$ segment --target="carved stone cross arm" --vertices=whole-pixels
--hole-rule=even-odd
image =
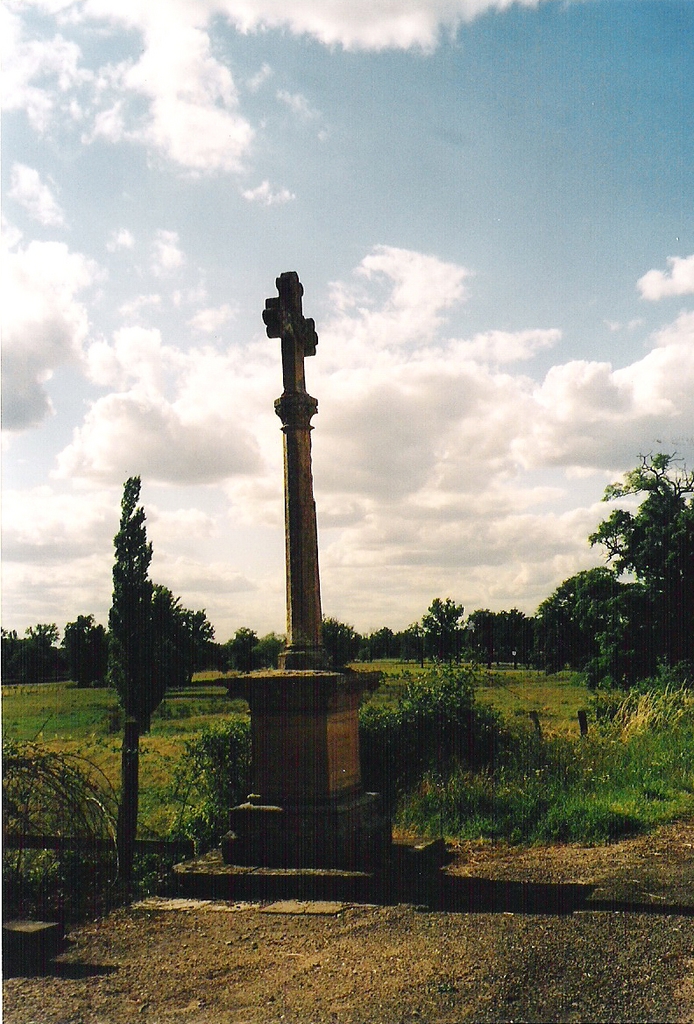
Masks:
[[[267,329],[267,336],[271,338],[281,338],[282,346],[283,381],[285,393],[305,391],[304,358],[315,354],[318,341],[314,319],[303,317],[302,306],[303,288],[296,272],[286,272],[276,279],[279,297],[268,298],[262,316]]]

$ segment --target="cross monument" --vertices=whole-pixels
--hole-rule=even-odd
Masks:
[[[317,410],[318,402],[305,391],[304,357],[315,355],[318,340],[313,319],[304,318],[302,310],[303,288],[295,271],[281,274],[276,280],[279,296],[266,299],[263,317],[268,337],[281,339],[284,394],[275,402],[275,411],[283,423],[284,449],[285,536],[286,573],[287,641],[279,661],[280,669],[319,669],[327,666],[321,635],[321,608],[316,515],[311,466],[311,419]]]

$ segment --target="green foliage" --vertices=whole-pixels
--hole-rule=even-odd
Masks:
[[[534,660],[548,672],[557,672],[569,666],[574,669],[582,670],[601,653],[600,636],[613,633],[618,621],[616,602],[623,586],[609,569],[601,567],[580,572],[562,583],[551,596],[540,604],[536,617],[536,643]]]
[[[253,659],[256,668],[277,668],[279,655],[283,648],[285,643],[284,638],[272,632],[259,639],[253,650]]]
[[[591,544],[603,544],[618,574],[632,573],[643,586],[649,598],[649,617],[654,623],[655,654],[672,666],[684,660],[694,661],[694,496],[694,474],[678,467],[673,455],[661,454],[641,458],[641,465],[627,474],[623,483],[610,485],[605,492],[605,500],[614,500],[633,495],[646,495],[635,513],[622,509],[615,509],[590,538]]]
[[[67,666],[63,653],[56,645],[60,633],[55,623],[47,624],[41,623],[26,629],[24,638],[20,638],[15,631],[1,630],[2,658],[2,676],[4,682],[16,682],[28,684],[48,682],[66,678]]]
[[[466,838],[487,837],[527,843],[569,842],[600,843],[614,840],[694,812],[694,730],[681,722],[677,728],[661,730],[646,728],[623,739],[595,733],[587,738],[550,737],[543,740],[527,730],[517,730],[512,742],[505,744],[493,769],[476,773],[458,769],[446,777],[427,776],[401,803],[396,823],[424,834]]]
[[[508,611],[492,612],[486,609],[476,610],[468,616],[464,638],[465,648],[464,655],[477,662],[485,662],[490,670],[494,661],[515,664],[521,663],[526,665],[530,663],[534,637],[534,621],[515,608]]]
[[[113,604],[109,615],[110,635],[109,679],[117,690],[126,715],[138,721],[143,732],[149,731],[151,715],[162,699],[167,687],[180,688],[190,684],[196,665],[204,661],[215,633],[204,612],[187,610],[168,588],[151,583],[148,574],[153,548],[147,541],[144,508],[137,507],[140,491],[140,478],[132,477],[124,485],[120,529],[114,540],[116,554],[113,572]]]
[[[5,833],[23,839],[47,836],[80,839],[84,845],[76,850],[14,849],[6,842],[3,852],[3,897],[5,914],[20,916],[58,916],[63,919],[75,919],[88,908],[92,913],[103,908],[105,895],[115,879],[117,867],[115,852],[115,797],[105,777],[94,764],[81,757],[50,751],[37,744],[8,741],[3,746],[3,828]],[[94,848],[94,840],[104,841],[100,848]]]
[[[125,713],[139,722],[142,729],[148,730],[151,714],[164,694],[152,689],[152,600],[154,588],[148,574],[152,556],[152,546],[147,541],[144,509],[137,505],[140,494],[140,477],[131,477],[125,482],[121,508],[120,528],[114,539],[115,559],[113,570],[113,600],[109,615],[110,645],[109,677],[118,692]]]
[[[464,611],[463,605],[457,604],[449,597],[442,601],[440,598],[435,598],[422,618],[422,627],[424,634],[424,648],[427,655],[441,662],[446,661],[450,662],[460,657],[462,642],[462,634],[461,621]]]
[[[400,793],[415,784],[428,770],[443,775],[458,763],[473,767],[490,763],[494,758],[499,732],[499,717],[492,709],[479,706],[474,699],[477,677],[471,668],[434,667],[419,678],[407,682],[404,692],[395,707],[370,703],[363,706],[360,712],[360,738],[362,773],[365,785],[381,792],[390,806]]]
[[[234,638],[225,645],[229,653],[230,667],[238,671],[248,673],[256,667],[255,663],[254,652],[259,641],[256,632],[249,628],[243,627],[236,631]]]
[[[198,736],[186,742],[184,751],[174,772],[174,800],[181,806],[175,832],[177,837],[193,838],[203,850],[218,842],[228,829],[228,811],[248,795],[250,780],[250,724],[247,718],[234,717],[217,726],[205,727]]]
[[[361,637],[350,624],[343,623],[332,617],[324,617],[322,623],[322,643],[327,655],[329,664],[333,668],[338,669],[357,659],[362,641]]]
[[[79,687],[104,686],[108,665],[108,641],[105,627],[95,623],[94,616],[90,615],[79,615],[74,622],[66,624],[62,645],[65,652],[70,677]]]

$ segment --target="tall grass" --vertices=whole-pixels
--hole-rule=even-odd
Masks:
[[[497,764],[477,772],[459,764],[444,779],[429,773],[399,801],[397,824],[429,835],[440,834],[453,838],[501,838],[514,842],[538,843],[559,841],[599,843],[649,829],[660,823],[694,814],[694,700],[690,690],[667,688],[619,696],[591,736],[581,739],[558,736],[542,738],[525,729],[507,730],[499,744]]]

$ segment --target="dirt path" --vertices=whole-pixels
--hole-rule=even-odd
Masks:
[[[292,908],[254,904],[168,905],[156,901],[115,913],[72,932],[70,949],[60,958],[52,977],[7,979],[4,984],[5,1024],[174,1024],[272,1024],[279,1021],[336,1024],[396,1024],[409,1022],[694,1022],[694,824],[667,827],[652,835],[601,848],[559,847],[521,851],[483,843],[460,846],[447,883],[455,908],[432,911],[412,906],[299,905]]]

